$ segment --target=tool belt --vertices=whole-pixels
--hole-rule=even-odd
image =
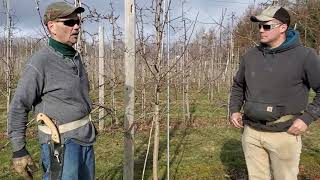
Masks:
[[[89,114],[81,119],[67,123],[57,126],[59,133],[59,134],[63,134],[63,133],[77,129],[85,125],[91,121],[90,115]],[[42,132],[46,134],[51,134],[51,131],[49,127],[45,125],[38,125],[38,129]]]
[[[283,116],[278,119],[274,121],[266,122],[266,125],[272,125],[283,122],[287,122],[287,121],[291,120],[297,116],[293,115],[286,115],[284,116]]]

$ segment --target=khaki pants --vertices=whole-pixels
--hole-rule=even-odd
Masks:
[[[297,180],[299,162],[302,145],[301,140],[301,136],[297,136],[291,135],[285,132],[266,132],[258,131],[246,125],[242,137],[242,145],[245,156],[246,163],[248,171],[248,175],[250,180],[270,180],[272,176],[276,180]]]

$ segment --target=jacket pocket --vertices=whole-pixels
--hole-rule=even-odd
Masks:
[[[273,121],[279,118],[284,114],[284,110],[285,108],[284,106],[270,103],[255,102],[251,101],[247,101],[244,106],[244,113],[250,120],[255,121]]]

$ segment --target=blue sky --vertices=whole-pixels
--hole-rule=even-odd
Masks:
[[[203,23],[198,23],[197,28],[202,28],[200,27],[208,28],[212,27],[213,19],[220,21],[222,11],[226,9],[226,21],[230,20],[231,14],[234,13],[236,17],[241,16],[247,7],[254,4],[264,3],[269,0],[188,0],[184,3],[185,17],[194,20],[198,11],[199,13],[198,21]],[[40,36],[41,27],[38,13],[36,10],[36,5],[35,0],[10,0],[12,14],[14,14],[14,19],[16,30],[14,31],[16,36]],[[120,16],[118,23],[121,29],[123,27],[124,19],[124,0],[82,0],[81,2],[87,5],[92,9],[96,9],[96,11],[102,14],[108,14],[110,10],[109,2],[113,2],[115,13]],[[171,17],[176,17],[181,16],[181,12],[182,0],[172,0],[171,13]],[[4,34],[3,29],[5,25],[5,17],[3,5],[1,0],[0,9],[0,33]],[[83,27],[87,32],[93,33],[98,31],[98,23],[86,23]],[[152,0],[136,0],[139,7],[150,8]],[[55,0],[39,0],[40,7],[40,11],[42,15],[46,6]],[[107,32],[111,26],[106,21],[101,23],[105,28]],[[150,34],[154,30],[150,24],[145,27]],[[149,18],[149,23],[153,20],[153,16]],[[68,2],[73,2],[72,0]]]

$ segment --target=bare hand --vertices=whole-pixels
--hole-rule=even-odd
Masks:
[[[233,125],[238,128],[243,128],[242,114],[240,112],[236,112],[232,114],[230,120]]]
[[[288,130],[287,132],[290,134],[295,135],[300,135],[305,132],[308,127],[303,120],[299,119],[296,119]]]
[[[32,174],[32,172],[36,170],[37,168],[35,164],[34,164],[30,155],[26,155],[28,156],[25,156],[17,158],[13,158],[13,167],[16,172],[25,180],[31,180],[33,179]]]

